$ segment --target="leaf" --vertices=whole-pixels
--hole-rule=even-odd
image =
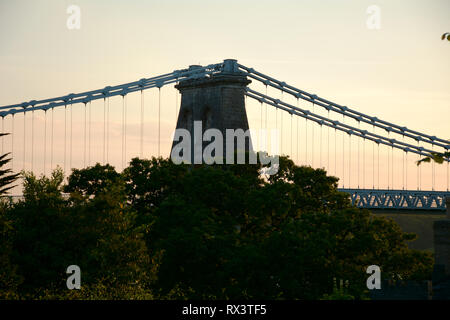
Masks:
[[[428,163],[432,160],[431,159],[430,157],[426,157],[422,159],[417,161],[416,163],[418,167],[422,162],[426,162]]]
[[[442,164],[444,160],[443,154],[435,153],[432,154],[432,159],[437,163]]]

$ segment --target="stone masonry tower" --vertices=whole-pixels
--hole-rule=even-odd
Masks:
[[[251,81],[245,76],[238,72],[237,60],[229,59],[224,61],[223,71],[208,77],[182,81],[175,87],[181,92],[181,105],[177,123],[177,129],[183,128],[190,132],[191,140],[191,163],[194,163],[194,145],[199,151],[199,141],[194,132],[194,121],[198,127],[199,121],[201,121],[201,136],[208,129],[212,128],[217,129],[222,133],[223,141],[223,156],[225,159],[226,151],[226,129],[242,129],[245,133],[249,128],[245,107],[245,102],[244,98],[245,88]],[[251,151],[251,142],[249,137],[245,144],[245,151]],[[209,141],[203,142],[200,136],[201,151],[210,143]],[[238,149],[235,137],[234,142],[235,151],[243,151]],[[194,69],[199,67],[194,65],[189,68]],[[178,143],[174,141],[172,148]]]
[[[433,299],[440,300],[450,300],[450,197],[446,197],[446,206],[447,214],[445,219],[438,220],[434,221],[433,228],[434,236],[435,258],[435,264],[433,272]]]

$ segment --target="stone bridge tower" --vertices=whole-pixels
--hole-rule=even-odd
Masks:
[[[199,135],[198,125],[201,121],[201,137],[206,130],[212,128],[217,129],[222,133],[223,141],[223,157],[225,162],[227,140],[226,129],[234,129],[232,130],[242,129],[245,133],[249,128],[248,121],[246,112],[244,95],[246,86],[252,82],[247,77],[238,71],[237,61],[232,59],[224,60],[224,67],[222,72],[202,78],[182,81],[175,87],[181,92],[181,104],[177,124],[177,129],[183,128],[189,131],[191,139],[191,163],[200,163],[194,159],[195,151],[198,155],[201,146],[201,153],[210,142],[208,141],[204,142]],[[248,151],[252,150],[250,137],[247,137],[245,144],[245,150],[239,149],[236,138],[233,138],[234,152]],[[193,65],[188,69],[194,69],[200,66]],[[179,142],[173,141],[172,149]],[[195,131],[194,124],[198,127]]]
[[[447,214],[445,219],[443,219],[434,221],[433,226],[434,237],[435,259],[435,263],[433,273],[433,299],[438,300],[450,300],[450,197],[445,198]]]

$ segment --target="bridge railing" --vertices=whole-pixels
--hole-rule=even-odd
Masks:
[[[338,189],[338,190],[349,194],[353,205],[363,208],[372,209],[393,209],[416,210],[446,210],[446,205],[445,201],[446,197],[450,197],[450,192],[442,191],[388,190],[364,189]]]

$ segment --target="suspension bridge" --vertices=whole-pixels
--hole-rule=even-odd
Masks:
[[[81,168],[97,163],[111,163],[123,169],[132,157],[168,156],[179,111],[178,91],[171,95],[163,91],[185,81],[213,78],[222,74],[236,74],[251,80],[251,84],[244,88],[246,109],[249,119],[250,129],[267,130],[271,128],[279,131],[279,153],[287,155],[298,165],[309,165],[315,168],[323,168],[331,175],[339,177],[339,190],[349,194],[354,204],[361,207],[375,209],[445,210],[445,197],[449,197],[449,158],[444,158],[444,165],[432,163],[417,166],[416,161],[434,154],[448,152],[450,148],[449,141],[433,135],[423,133],[358,111],[297,88],[287,83],[243,65],[232,59],[227,59],[220,63],[203,66],[195,65],[188,68],[132,82],[79,93],[71,93],[58,97],[0,106],[1,131],[11,134],[1,137],[1,153],[10,152],[12,157],[11,168],[14,172],[23,170],[47,174],[58,165],[64,169]],[[263,151],[264,146],[255,144],[252,148]],[[167,117],[169,108],[174,116]]]

